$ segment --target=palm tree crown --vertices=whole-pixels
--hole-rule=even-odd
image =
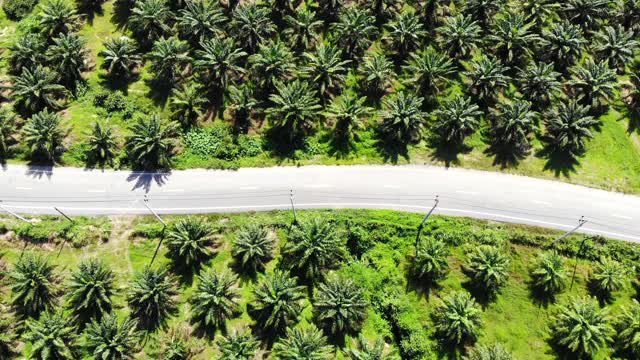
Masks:
[[[102,67],[106,69],[109,74],[116,77],[129,77],[136,66],[140,64],[141,58],[136,52],[136,47],[133,40],[125,36],[107,39],[104,44],[104,49],[99,53],[104,59]]]
[[[248,53],[253,54],[261,43],[275,33],[276,28],[270,17],[270,13],[269,9],[252,2],[251,3],[243,4],[236,8],[233,13],[232,27],[237,36],[238,42],[244,46]]]
[[[334,277],[319,286],[317,295],[314,304],[314,311],[317,323],[326,333],[332,336],[343,336],[348,333],[355,333],[359,331],[367,315],[367,302],[364,296],[364,292],[362,288],[351,280],[340,277]]]
[[[29,118],[22,129],[23,138],[21,139],[28,145],[32,159],[42,159],[49,162],[55,161],[57,157],[63,150],[63,140],[65,134],[60,124],[61,120],[60,115],[45,110],[35,114]]]
[[[37,320],[33,320],[27,321],[27,332],[23,338],[32,344],[30,351],[30,359],[48,359],[71,360],[76,359],[78,355],[76,340],[75,330],[64,317],[62,313],[46,313]]]
[[[298,321],[298,318],[303,309],[304,287],[296,285],[297,279],[281,271],[277,271],[272,274],[266,276],[262,282],[254,290],[255,301],[250,312],[252,316],[265,332],[274,335],[279,335],[283,334],[285,330]]]
[[[449,268],[448,259],[449,252],[445,244],[432,238],[428,238],[419,242],[416,251],[416,255],[413,261],[413,271],[415,276],[428,282],[436,281],[444,276]]]
[[[421,110],[424,99],[415,95],[404,92],[400,92],[390,98],[384,99],[384,104],[386,109],[383,113],[383,119],[380,125],[380,130],[387,140],[401,144],[417,143],[421,140],[422,132],[427,119],[427,114]]]
[[[368,48],[372,42],[372,38],[377,34],[377,30],[374,25],[375,19],[369,12],[356,6],[352,6],[346,8],[340,15],[339,20],[334,26],[334,31],[335,37],[340,47],[349,58],[353,59],[360,56],[362,52]]]
[[[31,114],[46,109],[58,109],[60,105],[59,101],[66,93],[65,87],[57,83],[58,77],[55,73],[47,68],[39,65],[32,69],[25,68],[22,73],[15,77],[12,88],[13,96],[16,99],[18,108],[23,109],[26,113]]]
[[[246,331],[241,332],[235,331],[230,335],[222,337],[218,340],[218,344],[221,354],[219,360],[251,360],[255,358],[256,354],[260,347],[260,343],[250,332]]]
[[[463,59],[469,56],[474,49],[480,44],[481,29],[477,22],[470,17],[459,14],[455,16],[446,18],[443,25],[436,30],[441,39],[442,47],[447,50],[449,55],[457,59]]]
[[[458,96],[455,98],[446,102],[435,112],[436,120],[433,130],[439,136],[441,141],[445,144],[452,144],[457,145],[463,143],[465,138],[475,132],[480,124],[480,115],[482,114],[477,105],[471,103],[471,99]]]
[[[134,163],[144,169],[167,168],[171,166],[171,157],[175,143],[174,136],[177,130],[177,125],[173,122],[164,122],[159,116],[154,114],[147,119],[141,116],[135,124],[131,128],[132,134],[127,139],[127,149]]]
[[[439,93],[441,89],[449,80],[449,76],[453,74],[454,68],[450,59],[446,56],[432,48],[429,48],[416,54],[412,54],[404,69],[409,76],[407,82],[417,89],[419,94],[426,97]]]
[[[622,314],[616,327],[617,329],[617,342],[622,350],[627,352],[636,358],[640,356],[640,304],[636,299],[632,299],[631,306],[622,308]]]
[[[178,293],[173,278],[169,275],[165,269],[154,270],[146,267],[144,270],[135,275],[127,295],[127,302],[131,311],[131,316],[137,319],[141,328],[146,329],[154,329],[165,324],[167,320],[177,309],[175,298]]]
[[[11,302],[18,312],[27,316],[38,317],[42,312],[51,310],[56,302],[56,285],[57,281],[54,272],[55,266],[49,263],[45,258],[28,254],[26,254],[19,259],[15,266],[8,274],[12,297]]]
[[[538,291],[542,292],[542,295],[553,297],[556,294],[562,291],[565,286],[566,278],[566,273],[563,264],[563,259],[557,252],[549,252],[540,255],[532,268],[531,267],[530,274],[533,288]]]
[[[38,17],[39,27],[44,35],[52,38],[60,34],[68,34],[77,30],[80,24],[80,18],[75,9],[67,2],[63,0],[51,0],[42,5],[42,9]]]
[[[66,288],[67,306],[71,311],[75,319],[81,326],[92,320],[99,320],[106,314],[110,313],[113,305],[111,299],[115,292],[115,276],[112,270],[108,268],[105,263],[97,259],[90,259],[80,263],[77,270],[72,273]]]
[[[189,217],[181,219],[170,228],[167,237],[166,245],[169,251],[167,255],[172,261],[176,268],[189,271],[198,270],[213,254],[211,249],[214,244],[213,231],[209,224],[198,218]]]
[[[87,327],[86,334],[86,340],[84,345],[95,359],[110,360],[132,359],[134,354],[139,348],[140,334],[137,330],[137,324],[135,320],[128,318],[120,322],[116,315],[109,315],[100,320],[95,320]]]
[[[597,294],[607,300],[611,300],[613,296],[613,293],[623,288],[627,279],[627,272],[622,264],[609,258],[602,258],[595,266],[590,278],[590,284],[594,289]]]
[[[602,32],[596,33],[596,42],[594,48],[600,59],[607,60],[611,68],[618,70],[619,73],[623,73],[627,63],[628,63],[634,58],[634,54],[639,45],[638,41],[634,39],[634,32],[625,30],[621,24],[615,27],[611,26],[605,27]]]
[[[546,121],[546,129],[552,145],[558,149],[569,154],[575,155],[579,155],[583,153],[585,149],[585,139],[593,137],[591,128],[600,122],[589,114],[591,107],[578,104],[574,99],[566,103],[562,102],[548,114]]]
[[[87,142],[89,146],[89,152],[93,159],[103,164],[107,163],[112,164],[116,156],[115,152],[117,145],[113,128],[106,123],[95,122],[90,133],[89,132]]]
[[[287,336],[274,345],[274,351],[278,359],[285,360],[327,360],[332,358],[333,351],[332,347],[327,344],[327,338],[323,336],[322,332],[313,326],[302,328],[287,329]]]
[[[196,69],[204,73],[208,83],[221,90],[226,89],[230,79],[243,72],[244,70],[239,64],[242,59],[248,54],[237,47],[232,38],[223,40],[215,38],[211,38],[203,41],[201,44],[202,50],[196,50],[196,60],[194,64]]]
[[[198,277],[198,283],[194,293],[190,300],[192,308],[192,321],[199,329],[213,334],[218,329],[225,331],[226,327],[226,320],[231,319],[238,310],[239,306],[238,302],[239,294],[236,288],[237,284],[237,277],[229,272],[217,273],[213,271],[209,271]]]
[[[227,21],[217,2],[206,1],[202,0],[190,0],[185,3],[185,8],[179,10],[179,15],[177,19],[177,27],[182,38],[188,39],[191,44],[196,45],[216,35],[222,35],[223,31],[223,24]]]
[[[416,49],[420,45],[423,38],[427,34],[423,27],[419,17],[412,11],[408,11],[397,15],[396,20],[387,25],[388,33],[385,38],[389,43],[392,48],[400,57],[404,57],[408,54]]]
[[[343,53],[338,49],[331,45],[326,45],[323,43],[318,45],[313,53],[306,52],[302,55],[306,59],[306,63],[300,70],[301,75],[309,80],[312,84],[316,84],[319,94],[324,98],[336,92],[336,91],[344,81],[347,70],[346,66],[350,61],[341,59]]]
[[[476,248],[471,253],[468,258],[468,262],[465,268],[466,272],[473,282],[479,286],[491,296],[495,294],[506,282],[508,278],[509,260],[498,248],[488,245],[483,245]]]
[[[437,334],[445,341],[456,345],[460,345],[474,341],[477,337],[483,325],[481,318],[481,310],[471,296],[466,292],[456,292],[446,297],[438,306],[434,314],[435,325]]]
[[[266,263],[273,258],[273,253],[275,249],[275,243],[274,239],[269,233],[267,228],[257,224],[251,224],[240,229],[239,233],[233,243],[232,253],[233,257],[237,260],[242,268],[254,274],[258,271],[262,271],[266,268]]]
[[[278,129],[286,133],[291,141],[296,140],[301,138],[308,134],[313,128],[317,113],[321,108],[318,102],[315,91],[311,89],[308,82],[296,79],[292,82],[286,83],[276,83],[277,93],[269,95],[269,98],[273,105],[267,109],[267,115]]]

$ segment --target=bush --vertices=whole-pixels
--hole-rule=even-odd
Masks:
[[[104,108],[109,112],[121,112],[127,108],[127,100],[123,94],[123,93],[119,91],[111,92],[104,101]]]
[[[237,142],[239,149],[239,155],[245,157],[253,157],[259,155],[262,151],[262,141],[260,137],[241,134],[237,137]]]
[[[141,224],[137,224],[134,229],[133,234],[134,236],[147,238],[148,239],[153,239],[162,237],[162,232],[163,228],[162,224],[156,223],[143,223]]]
[[[217,123],[208,129],[191,129],[185,136],[185,143],[191,152],[194,154],[206,157],[213,157],[226,160],[232,160],[238,157],[239,153],[238,147],[234,142],[233,136],[228,125],[221,123]]]
[[[420,309],[416,308],[405,296],[400,294],[389,300],[385,307],[384,315],[392,326],[393,331],[399,340],[400,351],[403,358],[410,359],[424,359],[428,357],[430,350],[429,341],[426,330],[422,324],[418,320]]]
[[[4,0],[2,7],[3,10],[9,19],[14,20],[19,20],[30,14],[34,7],[37,5],[38,1],[36,0]]]

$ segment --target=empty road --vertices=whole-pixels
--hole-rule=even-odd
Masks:
[[[640,197],[604,191],[558,182],[492,172],[424,166],[324,166],[249,168],[232,171],[191,170],[168,173],[139,173],[127,171],[106,171],[75,168],[37,168],[15,165],[8,165],[0,170],[0,198],[3,208],[19,213],[32,214],[55,214],[54,206],[71,215],[149,214],[143,203],[146,196],[150,205],[160,214],[250,211],[290,208],[290,189],[293,189],[295,203],[298,208],[382,208],[426,212],[433,205],[435,196],[439,195],[440,203],[435,213],[495,220],[561,229],[571,229],[582,215],[588,220],[581,231],[640,243]]]

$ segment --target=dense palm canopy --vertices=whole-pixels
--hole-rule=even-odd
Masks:
[[[613,293],[623,288],[627,280],[627,271],[621,263],[609,258],[602,258],[596,265],[594,268],[590,278],[590,283],[597,295],[602,297],[607,300],[613,299]]]
[[[187,217],[171,225],[167,233],[165,243],[168,249],[167,257],[170,258],[176,268],[182,271],[198,271],[202,265],[213,256],[214,234],[213,230],[209,224],[200,219],[191,217]]]
[[[15,139],[14,135],[16,126],[16,116],[8,109],[4,108],[0,108],[0,162],[4,160],[9,154],[11,147],[15,144]]]
[[[165,325],[168,318],[174,314],[177,310],[176,298],[177,294],[177,290],[172,276],[165,269],[156,269],[146,268],[138,273],[137,273],[129,287],[128,293],[126,297],[128,305],[131,310],[131,314],[132,318],[137,319],[140,327],[144,329],[153,329]]]
[[[219,360],[250,360],[254,359],[261,343],[250,333],[245,331],[243,332],[234,332],[231,334],[220,338],[217,342],[221,353]]]
[[[277,271],[270,275],[267,275],[259,285],[254,289],[254,301],[250,310],[252,316],[260,327],[266,334],[275,335],[280,335],[284,334],[285,330],[296,323],[303,309],[304,287],[297,285],[297,279],[282,271]]]
[[[232,254],[242,269],[254,274],[265,269],[267,262],[273,258],[275,247],[275,240],[266,227],[256,224],[249,224],[241,229],[233,242]]]
[[[65,133],[61,125],[61,118],[59,114],[45,110],[35,114],[30,118],[26,122],[22,129],[22,140],[28,147],[32,159],[36,160],[40,159],[49,162],[55,161],[63,150],[63,141]]]
[[[308,134],[313,130],[317,112],[321,109],[316,93],[307,81],[297,79],[292,82],[285,83],[277,83],[277,92],[269,96],[272,106],[267,111],[267,116],[273,123],[275,127],[288,136],[290,141],[299,140]]]
[[[431,238],[428,238],[418,243],[415,256],[413,260],[413,272],[416,277],[428,283],[436,281],[440,279],[445,275],[449,268],[448,261],[449,251],[444,243]]]
[[[224,90],[232,79],[244,70],[238,64],[247,54],[238,47],[236,45],[232,39],[220,40],[222,39],[213,38],[200,43],[202,50],[197,50],[194,65],[205,77],[206,82],[217,89]]]
[[[60,34],[67,34],[76,31],[80,25],[80,18],[75,8],[67,2],[63,0],[51,0],[43,4],[40,14],[38,16],[38,26],[43,34],[48,37],[52,38]]]
[[[616,326],[617,333],[616,340],[620,347],[622,349],[634,357],[640,357],[640,304],[637,300],[633,299],[631,304],[627,307],[624,307],[622,311],[622,316],[620,317]]]
[[[46,313],[37,320],[31,320],[27,321],[27,331],[23,338],[32,344],[30,351],[30,358],[46,360],[50,359],[63,360],[71,360],[76,359],[79,354],[76,340],[75,329],[69,323],[62,313]]]
[[[162,37],[153,43],[152,49],[148,54],[148,58],[151,62],[151,71],[155,73],[156,77],[168,83],[175,83],[186,65],[190,63],[191,59],[188,54],[189,48],[186,42],[180,40],[176,37]]]
[[[301,67],[300,72],[303,77],[308,79],[310,83],[315,85],[319,94],[325,98],[335,93],[336,89],[340,88],[345,79],[347,70],[348,60],[342,60],[342,54],[339,49],[331,45],[319,44],[316,48],[314,52],[305,52],[303,56],[305,60],[305,65]]]
[[[421,52],[412,54],[404,69],[408,76],[407,83],[416,88],[419,94],[426,97],[431,95],[438,94],[441,89],[449,80],[449,78],[454,71],[454,68],[450,59],[446,56],[431,48],[429,48]]]
[[[100,320],[95,320],[86,328],[86,338],[84,346],[94,359],[111,360],[116,360],[133,359],[140,346],[141,335],[137,329],[137,324],[135,320],[128,318],[119,321],[117,315],[109,315]]]
[[[334,277],[329,279],[324,283],[319,285],[317,294],[314,303],[314,311],[316,323],[327,334],[331,336],[342,336],[349,334],[357,333],[360,329],[367,315],[367,302],[364,296],[364,291],[361,286],[349,279],[341,277]]]
[[[281,360],[328,360],[332,358],[333,352],[332,347],[327,344],[327,340],[320,330],[312,326],[304,328],[295,328],[287,330],[287,335],[274,345],[274,352],[276,357]]]
[[[534,290],[541,292],[541,295],[550,297],[554,296],[563,290],[566,284],[567,275],[564,266],[564,262],[561,256],[555,252],[549,252],[540,255],[530,270],[531,284]]]
[[[438,28],[437,32],[441,39],[440,41],[443,47],[451,57],[458,59],[464,59],[471,55],[472,51],[477,48],[481,41],[481,29],[477,22],[470,17],[460,14],[445,19],[444,25]]]
[[[42,257],[29,254],[20,258],[13,269],[8,274],[8,279],[11,292],[11,303],[17,310],[21,314],[28,316],[38,317],[42,312],[51,310],[56,303],[57,285],[57,279],[54,272],[55,268],[48,260]]]
[[[437,306],[436,310],[433,314],[437,334],[444,341],[456,345],[462,345],[476,340],[483,325],[481,318],[482,311],[473,298],[467,292],[455,292],[444,298],[442,302]]]
[[[593,137],[592,128],[600,122],[588,114],[590,111],[590,106],[583,106],[572,100],[567,103],[561,103],[547,115],[546,122],[547,135],[548,135],[550,144],[555,148],[569,155],[579,155],[583,153],[585,149],[585,140],[589,138]]]
[[[334,133],[337,144],[342,145],[350,145],[354,137],[355,132],[364,127],[364,122],[366,118],[372,111],[369,107],[365,106],[366,97],[358,98],[352,95],[344,95],[339,98],[335,99],[328,107],[324,116],[334,121]]]
[[[424,99],[407,92],[401,92],[392,97],[384,99],[385,110],[382,116],[382,121],[379,126],[379,130],[387,141],[399,144],[417,143],[421,140],[423,131],[427,120],[427,114],[421,110]]]
[[[104,44],[104,49],[99,53],[104,59],[102,67],[107,70],[108,74],[112,76],[126,78],[132,75],[132,71],[141,63],[141,57],[137,54],[137,50],[133,40],[124,36],[107,39]]]
[[[505,285],[509,275],[509,266],[510,262],[508,257],[502,253],[500,249],[489,245],[483,245],[476,248],[469,254],[467,263],[465,267],[465,271],[475,285],[492,297],[501,287]]]
[[[433,127],[433,132],[438,136],[440,141],[444,144],[451,144],[455,145],[462,144],[467,136],[472,135],[478,128],[480,124],[480,118],[481,112],[478,106],[471,103],[471,98],[466,98],[458,96],[453,99],[444,103],[435,113],[436,120]]]
[[[86,69],[86,61],[87,51],[84,47],[86,42],[75,33],[61,34],[57,37],[53,39],[53,43],[48,49],[46,55],[50,63],[54,64],[54,69],[65,84],[72,85],[77,81],[82,80],[82,71]]]
[[[522,155],[526,154],[530,147],[529,139],[538,117],[538,112],[532,111],[530,102],[521,100],[516,100],[512,102],[502,102],[498,103],[492,114],[493,122],[491,131],[493,144],[503,151],[509,151],[517,155]]]
[[[217,330],[226,330],[226,321],[232,318],[239,308],[238,300],[239,296],[237,289],[237,276],[227,272],[218,273],[211,270],[199,276],[196,288],[190,300],[191,308],[191,318],[196,327],[203,331],[213,334]]]
[[[532,103],[536,109],[542,109],[546,107],[556,99],[559,95],[561,87],[561,83],[559,80],[560,74],[552,69],[554,65],[540,62],[536,63],[532,61],[525,69],[520,72],[518,79],[520,86],[520,91],[526,99]]]
[[[111,269],[102,261],[94,258],[81,262],[77,269],[72,274],[65,288],[66,292],[67,306],[71,311],[75,320],[79,325],[83,325],[92,320],[100,321],[105,315],[110,313],[113,307],[112,297],[116,293],[115,282],[115,275]]]
[[[177,130],[176,124],[172,122],[166,122],[157,115],[154,114],[146,119],[142,116],[131,127],[132,135],[128,136],[126,142],[128,154],[135,165],[145,169],[162,168],[168,168],[171,164],[171,158],[175,143],[174,137]]]
[[[66,94],[65,88],[57,82],[58,78],[57,74],[47,68],[38,65],[34,69],[25,68],[19,75],[14,78],[12,89],[13,97],[15,98],[17,107],[29,115],[45,109],[58,109],[60,106],[60,101]]]

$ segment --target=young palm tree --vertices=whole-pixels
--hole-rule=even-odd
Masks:
[[[539,114],[531,109],[531,103],[523,100],[515,100],[512,102],[499,102],[494,110],[492,115],[493,121],[493,125],[491,131],[494,146],[501,150],[506,151],[519,156],[526,154],[530,149],[529,136],[533,130],[537,121]]]
[[[557,312],[552,318],[550,326],[552,335],[552,339],[557,345],[578,358],[589,358],[598,353],[601,348],[608,345],[612,340],[611,336],[614,331],[609,323],[609,318],[607,309],[600,309],[595,301],[589,298],[584,298],[580,299],[575,299],[565,306],[560,306]]]
[[[586,30],[593,30],[597,28],[600,22],[611,16],[610,4],[608,0],[567,0],[564,4],[563,12],[566,19]]]
[[[273,350],[277,359],[284,360],[298,360],[302,359],[309,360],[330,360],[333,356],[333,348],[327,344],[327,338],[313,325],[305,328],[292,328],[287,329],[287,335],[273,346]]]
[[[508,86],[509,77],[505,75],[506,68],[495,58],[483,54],[479,60],[473,60],[471,63],[471,69],[465,73],[469,80],[469,91],[480,103],[487,104],[494,101],[498,93]]]
[[[561,71],[569,66],[574,65],[576,61],[580,56],[583,47],[586,43],[582,30],[576,25],[566,22],[561,22],[556,24],[549,30],[543,31],[541,42],[541,47],[546,55],[546,59],[554,64],[557,70]]]
[[[560,4],[554,0],[524,0],[521,4],[526,21],[533,23],[534,30],[539,33],[540,30],[543,29],[549,20],[557,16],[557,10],[561,9],[561,4]]]
[[[162,338],[161,342],[160,353],[161,355],[157,357],[164,360],[191,360],[202,349],[199,349],[192,344],[193,337],[191,334],[191,329],[185,326],[179,326],[170,329]]]
[[[328,335],[334,337],[338,337],[359,332],[363,323],[367,316],[367,311],[368,303],[364,296],[364,292],[361,286],[349,279],[341,277],[332,277],[324,283],[319,285],[318,290],[314,304],[314,309],[315,319],[319,327]]]
[[[251,274],[254,274],[260,271],[264,271],[267,262],[273,258],[275,247],[275,241],[266,227],[253,223],[241,228],[233,242],[232,247],[232,255],[243,269]]]
[[[404,70],[409,76],[406,82],[414,87],[421,96],[428,97],[436,95],[441,91],[442,87],[449,82],[449,78],[454,72],[454,67],[450,59],[445,55],[430,47],[425,50],[418,53],[413,53],[404,68]]]
[[[457,346],[466,344],[475,341],[479,334],[483,326],[481,318],[482,311],[473,298],[466,292],[455,292],[444,298],[433,313],[435,324],[436,332],[441,339],[446,342]]]
[[[11,147],[16,141],[14,135],[16,127],[16,116],[9,109],[2,107],[0,110],[0,162],[4,160],[9,154]]]
[[[84,48],[85,41],[73,32],[69,34],[61,34],[57,37],[53,39],[53,43],[47,50],[46,55],[49,63],[53,64],[56,71],[64,84],[68,86],[73,86],[77,81],[82,80],[82,73],[86,68],[85,62],[88,50]]]
[[[333,32],[338,45],[343,51],[346,57],[350,59],[354,59],[360,56],[372,43],[373,39],[377,34],[377,30],[374,24],[376,19],[367,11],[356,6],[352,6],[345,9],[340,13],[339,20],[333,27]]]
[[[383,118],[380,124],[380,130],[386,140],[400,144],[416,143],[420,141],[422,136],[422,132],[427,120],[427,114],[421,110],[424,99],[420,97],[402,91],[397,93],[392,97],[384,99],[384,104],[385,110],[383,113]]]
[[[238,48],[232,39],[220,40],[222,39],[212,38],[201,43],[202,50],[196,50],[195,70],[200,71],[205,78],[207,83],[215,89],[222,91],[226,89],[230,79],[245,71],[240,64],[240,63],[247,53]]]
[[[196,326],[200,330],[212,335],[218,330],[226,331],[226,321],[234,317],[239,308],[239,294],[237,288],[237,276],[227,272],[217,273],[211,270],[198,277],[198,282],[195,290],[190,300],[191,308],[191,320]]]
[[[285,43],[278,41],[269,41],[259,46],[259,51],[248,59],[251,66],[251,70],[253,77],[257,82],[257,84],[261,90],[268,92],[281,89],[276,87],[275,84],[280,81],[285,81],[288,77],[294,73],[295,68],[293,54]]]
[[[547,135],[550,139],[551,145],[562,152],[568,154],[575,156],[581,155],[584,151],[585,147],[585,139],[593,137],[591,128],[600,122],[598,120],[589,115],[590,107],[579,105],[574,99],[567,102],[562,102],[547,115],[546,124]]]
[[[627,280],[627,272],[625,268],[621,263],[609,258],[602,258],[595,266],[589,280],[591,286],[597,295],[608,301],[613,300],[613,293],[623,288]]]
[[[147,56],[151,63],[151,71],[155,74],[156,78],[169,85],[172,86],[177,82],[183,70],[191,61],[189,54],[190,47],[185,41],[179,40],[176,36],[166,38],[162,37],[154,42],[151,50]]]
[[[288,236],[287,241],[282,250],[283,259],[290,270],[296,274],[300,275],[306,280],[313,281],[320,280],[326,270],[333,268],[343,259],[345,254],[344,243],[336,231],[333,224],[319,219],[315,219],[311,222],[300,226],[293,227]]]
[[[478,286],[490,296],[495,295],[498,291],[507,281],[509,274],[509,259],[496,247],[487,245],[483,245],[476,248],[469,254],[467,263],[465,267],[465,271],[473,283]]]
[[[69,323],[62,313],[46,313],[38,320],[31,320],[27,321],[27,331],[24,337],[25,341],[30,342],[31,346],[29,359],[46,359],[69,360],[76,359],[79,354],[77,350],[75,330]]]
[[[132,318],[137,319],[140,327],[144,329],[154,329],[165,325],[168,318],[174,314],[177,310],[177,306],[175,298],[178,294],[174,280],[165,269],[156,269],[146,268],[135,275],[126,298],[130,309]]]
[[[276,84],[277,93],[268,96],[273,105],[267,109],[267,115],[277,129],[283,133],[290,141],[299,140],[310,132],[314,126],[314,122],[321,107],[318,103],[315,91],[311,89],[308,82],[297,79],[286,84],[280,83]]]
[[[63,142],[65,134],[60,124],[61,119],[59,114],[50,112],[45,110],[35,114],[29,118],[22,129],[22,141],[28,146],[32,160],[42,159],[49,162],[55,161],[57,157],[63,150]]]
[[[165,35],[171,33],[171,23],[173,19],[173,15],[166,3],[165,0],[141,0],[136,2],[129,19],[129,25],[131,29],[136,36],[145,47],[152,44],[156,40]]]
[[[132,125],[131,129],[132,133],[127,139],[127,151],[132,160],[135,165],[145,169],[167,168],[171,166],[171,158],[173,151],[175,142],[174,137],[178,128],[174,122],[164,122],[159,116],[154,114],[147,119],[140,117],[136,123]]]
[[[597,55],[600,59],[608,61],[609,66],[620,74],[624,74],[626,65],[632,61],[634,57],[635,51],[638,47],[640,43],[636,40],[633,32],[624,28],[620,25],[615,27],[611,26],[606,26],[602,32],[595,33],[595,40],[594,49]]]
[[[339,91],[345,79],[347,71],[347,66],[350,60],[342,60],[342,52],[334,46],[321,43],[316,48],[314,52],[305,52],[303,56],[306,62],[300,71],[300,75],[304,78],[309,79],[310,83],[315,84],[323,100],[327,98]]]
[[[484,29],[488,29],[487,28],[496,13],[501,7],[505,0],[468,0],[463,8],[463,13],[470,16],[481,24]]]
[[[185,2],[185,7],[179,10],[179,14],[176,25],[181,37],[188,40],[194,47],[206,40],[224,33],[224,24],[227,20],[222,10],[217,2],[201,0],[190,0]]]
[[[429,285],[445,276],[449,268],[448,261],[449,252],[444,242],[430,238],[419,242],[416,251],[412,266],[413,274],[418,278],[427,282],[427,285]]]
[[[231,26],[239,44],[243,45],[249,54],[253,54],[257,50],[259,45],[272,36],[276,31],[276,27],[270,17],[270,9],[251,2],[238,6],[234,11]]]
[[[386,351],[387,346],[382,338],[377,338],[373,344],[370,344],[368,340],[363,335],[359,335],[356,347],[347,348],[345,352],[349,359],[354,360],[397,360],[399,359],[393,351]]]
[[[526,99],[530,101],[536,109],[540,110],[547,107],[551,102],[557,98],[561,88],[561,84],[559,80],[560,74],[553,70],[553,63],[548,64],[541,62],[531,62],[525,69],[520,72],[518,79],[520,86],[520,91]]]
[[[7,274],[10,288],[12,293],[11,302],[20,314],[32,317],[38,317],[42,312],[51,310],[56,302],[56,285],[57,281],[54,272],[55,266],[50,264],[45,258],[30,254],[26,254],[20,258],[13,269]]]
[[[464,357],[464,360],[512,360],[513,358],[512,354],[504,348],[504,346],[499,343],[495,343],[489,346],[483,345],[474,347],[468,356]]]
[[[15,358],[19,355],[17,351],[18,341],[18,337],[16,321],[11,314],[10,310],[7,307],[0,305],[0,359],[11,359]]]
[[[542,295],[552,298],[563,290],[566,284],[566,272],[564,268],[563,259],[556,251],[541,254],[536,261],[530,271],[531,280],[531,284],[534,290],[541,292]]]
[[[334,136],[337,144],[346,145],[350,145],[354,138],[354,132],[362,128],[365,120],[371,113],[372,109],[365,106],[366,98],[364,97],[359,98],[352,95],[344,95],[331,102],[324,116],[334,120]]]
[[[538,42],[538,37],[532,30],[533,23],[527,23],[523,15],[508,12],[502,16],[497,17],[489,39],[493,43],[493,47],[501,59],[508,65],[520,64],[525,62],[524,56],[530,56],[532,48]]]
[[[137,50],[133,40],[125,36],[107,39],[104,44],[104,49],[98,54],[104,58],[102,67],[107,70],[108,74],[117,78],[129,78],[134,68],[138,66],[141,62],[141,57],[137,54]]]
[[[18,74],[27,68],[34,68],[39,65],[44,65],[46,60],[45,53],[47,45],[43,36],[36,34],[25,34],[17,38],[9,47],[10,52],[9,57],[10,72],[13,74]]]
[[[427,33],[415,12],[411,11],[407,11],[398,15],[394,21],[387,25],[387,35],[383,38],[398,55],[402,59],[421,45],[423,39]]]
[[[15,77],[13,82],[12,91],[17,106],[28,114],[32,114],[47,108],[52,109],[57,109],[61,106],[59,100],[66,95],[66,89],[61,85],[57,83],[57,75],[47,68],[41,66],[37,66],[33,69],[25,68],[22,73]]]
[[[204,95],[204,90],[200,84],[194,82],[190,82],[176,89],[174,89],[172,97],[170,99],[170,109],[172,112],[172,119],[176,120],[184,127],[189,127],[195,125],[197,121],[202,115],[202,112],[209,100]]]
[[[74,7],[64,0],[50,0],[42,5],[41,11],[38,16],[38,27],[45,36],[52,38],[60,34],[68,34],[77,30],[80,26],[80,18]]]
[[[112,297],[116,291],[115,286],[115,273],[102,261],[94,258],[80,262],[77,270],[72,273],[68,283],[65,288],[67,303],[67,308],[71,311],[74,321],[81,326],[93,320],[101,320],[105,315],[110,313],[113,306]]]
[[[316,13],[305,8],[297,11],[295,16],[288,15],[284,18],[288,25],[288,26],[283,33],[289,41],[293,48],[299,51],[305,51],[315,44],[321,29],[324,24],[322,20],[316,20]]]
[[[466,137],[472,135],[478,128],[480,124],[480,117],[482,113],[477,105],[471,103],[471,99],[458,96],[453,99],[444,103],[435,113],[436,119],[433,130],[439,137],[442,144],[461,145]]]
[[[255,359],[256,354],[260,347],[260,343],[250,332],[246,331],[240,332],[234,331],[231,335],[222,337],[217,342],[217,343],[221,353],[219,360],[251,360]]]
[[[234,118],[234,124],[237,130],[243,133],[248,132],[251,124],[251,116],[254,110],[257,110],[260,104],[255,97],[255,89],[253,84],[249,82],[243,82],[238,85],[232,85],[228,88],[229,104],[230,109],[232,109]]]
[[[137,323],[134,319],[127,318],[120,322],[115,314],[107,316],[100,320],[95,320],[86,328],[86,338],[84,346],[94,359],[110,360],[133,359],[135,353],[139,350],[140,346],[141,335],[137,329]]]
[[[108,125],[108,123],[101,123],[96,121],[93,126],[91,131],[88,135],[87,143],[89,148],[88,151],[92,160],[96,161],[102,164],[108,164],[113,165],[113,161],[116,157],[116,151],[118,147],[114,132],[114,128]]]
[[[255,288],[254,293],[255,299],[250,308],[250,314],[263,331],[272,335],[279,335],[284,334],[285,330],[297,322],[300,315],[303,309],[304,287],[297,285],[297,279],[294,277],[290,277],[287,273],[277,270],[273,274],[267,275],[259,285]]]
[[[174,267],[182,271],[198,271],[204,263],[210,259],[213,255],[212,246],[214,245],[213,230],[209,224],[198,218],[188,217],[179,220],[171,226],[166,237],[166,245],[168,249],[167,257],[171,259]]]
[[[393,68],[393,63],[383,54],[379,53],[375,53],[370,55],[365,56],[358,70],[361,80],[361,85],[366,95],[378,101],[388,90],[395,75]]]
[[[616,326],[617,333],[616,338],[618,344],[618,348],[629,354],[634,358],[640,358],[640,304],[636,299],[632,299],[632,304],[628,307],[622,307],[621,315]]]
[[[481,34],[482,30],[477,21],[475,21],[469,16],[459,14],[455,16],[445,18],[444,23],[441,27],[437,28],[436,31],[440,38],[440,42],[443,49],[452,57],[458,60],[468,58],[481,42]]]

